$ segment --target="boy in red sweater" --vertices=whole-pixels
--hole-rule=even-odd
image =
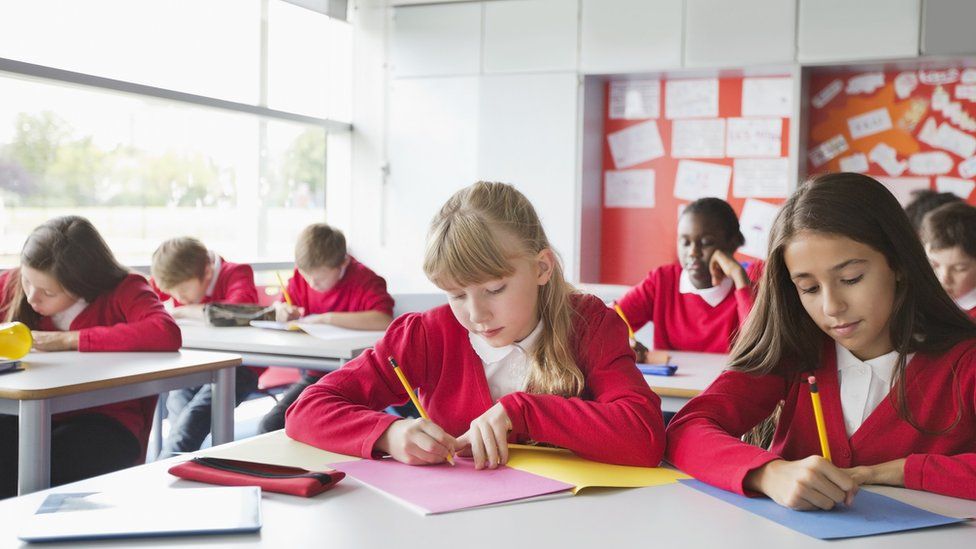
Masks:
[[[923,219],[921,230],[921,237],[929,260],[941,284],[958,305],[972,317],[976,317],[976,208],[962,201],[957,201],[942,206],[928,213]]]
[[[172,300],[172,313],[175,318],[202,319],[205,303],[257,304],[258,300],[252,269],[249,265],[228,262],[214,252],[207,249],[200,240],[190,237],[181,237],[165,241],[153,254],[151,269],[152,277],[150,282],[162,301]],[[161,449],[159,458],[166,458],[176,454],[198,450],[211,429],[212,401],[211,386],[207,384],[201,386],[171,391],[166,400],[170,429]],[[249,394],[257,389],[259,375],[263,369],[241,366],[236,369],[235,393],[236,404],[240,404]]]
[[[385,280],[347,253],[345,237],[342,232],[323,223],[307,226],[299,236],[295,250],[295,269],[286,289],[293,303],[286,303],[283,296],[276,306],[278,320],[282,322],[299,319],[303,322],[322,323],[357,330],[385,330],[392,321],[394,301],[387,291]],[[322,372],[304,372],[301,380],[286,391],[272,410],[262,420],[259,432],[270,432],[284,427],[285,411],[298,397],[304,389],[322,377]]]

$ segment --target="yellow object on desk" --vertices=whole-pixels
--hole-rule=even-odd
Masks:
[[[808,381],[810,385],[810,391],[815,419],[823,455],[826,460],[832,461],[829,446],[821,402],[815,376],[809,376]]]
[[[0,324],[0,360],[17,360],[27,355],[32,347],[33,341],[31,330],[24,324],[20,322],[9,322]]]

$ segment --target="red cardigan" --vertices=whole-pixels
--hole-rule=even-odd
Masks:
[[[72,322],[70,329],[79,331],[79,352],[119,351],[177,351],[181,346],[181,332],[143,276],[138,274],[129,274],[111,291],[99,296],[84,309]],[[136,436],[145,451],[155,407],[156,397],[152,396],[53,415],[53,422],[75,415],[93,413],[98,413],[114,418]],[[6,285],[10,276],[20,276],[15,268],[0,275],[0,295],[6,295]],[[36,329],[43,331],[58,331],[49,317],[42,317]]]
[[[381,277],[354,258],[350,258],[350,262],[342,279],[332,288],[325,292],[318,292],[311,288],[296,268],[288,284],[288,292],[295,306],[305,307],[305,315],[333,312],[348,312],[379,311],[392,316],[394,301],[387,291],[386,281]]]
[[[398,417],[382,412],[387,406],[406,403],[408,396],[386,360],[394,355],[433,420],[453,436],[459,436],[469,429],[469,424],[493,405],[481,360],[470,344],[468,331],[458,323],[447,305],[425,312],[399,316],[376,346],[308,388],[287,411],[285,429],[289,437],[333,452],[378,458],[374,443]],[[626,327],[616,314],[591,295],[573,295],[575,315],[572,346],[586,381],[582,397],[567,398],[555,395],[515,392],[499,399],[513,423],[512,440],[533,440],[567,448],[588,459],[627,465],[657,466],[663,453],[663,422],[659,400],[635,367],[634,356],[629,346]]]
[[[756,376],[727,370],[701,395],[693,399],[674,417],[667,430],[668,442],[667,459],[681,470],[715,486],[744,494],[743,481],[747,473],[775,459],[798,460],[821,452],[808,385],[801,381],[809,373],[816,375],[834,464],[842,468],[876,464],[907,457],[904,472],[906,487],[976,500],[976,339],[960,343],[940,356],[916,354],[906,369],[908,403],[911,414],[917,423],[930,430],[943,430],[959,417],[959,423],[945,434],[924,435],[899,416],[893,393],[880,404],[851,437],[847,437],[841,405],[834,342],[828,339],[824,345],[822,367],[789,380],[777,375]],[[740,437],[770,414],[781,399],[785,404],[769,451],[741,442]]]
[[[734,337],[750,312],[754,301],[754,291],[750,289],[734,289],[717,307],[711,307],[699,295],[679,293],[679,281],[682,268],[678,263],[660,267],[650,272],[645,280],[627,292],[617,303],[636,332],[649,321],[654,323],[654,349],[720,353],[728,353]],[[760,260],[749,266],[747,273],[754,284],[758,279],[764,265]]]
[[[253,271],[250,265],[227,262],[221,258],[220,271],[216,274],[217,278],[212,294],[204,297],[201,303],[222,303],[255,304],[259,302],[257,289],[255,285]],[[170,295],[164,292],[156,285],[155,281],[151,279],[150,284],[162,302],[171,299]],[[185,305],[174,299],[174,306],[178,307]]]

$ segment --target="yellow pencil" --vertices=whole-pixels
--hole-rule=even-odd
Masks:
[[[622,310],[618,304],[614,303],[614,309],[620,317],[625,323],[627,327],[630,339],[633,340],[635,339],[635,335],[633,330],[628,320]]]
[[[276,270],[275,274],[279,283],[281,290],[286,302],[290,307],[293,303],[285,285],[283,280],[278,272]]]
[[[829,461],[832,461],[827,437],[827,433],[819,394],[815,376],[809,376],[808,380],[810,385],[810,391],[815,418],[819,438],[822,450],[823,457]]]
[[[417,409],[423,419],[431,420],[429,416],[417,397],[412,387],[402,371],[396,362],[393,356],[389,356],[388,360],[393,369],[407,393],[411,401]],[[452,454],[450,452],[447,457],[447,461],[453,466],[455,465]]]

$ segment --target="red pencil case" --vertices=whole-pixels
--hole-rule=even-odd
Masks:
[[[346,476],[344,472],[331,470],[324,472],[309,471],[301,468],[209,457],[198,457],[171,467],[169,473],[183,479],[219,485],[236,486],[259,486],[264,490],[304,497],[312,497],[330,489]]]

